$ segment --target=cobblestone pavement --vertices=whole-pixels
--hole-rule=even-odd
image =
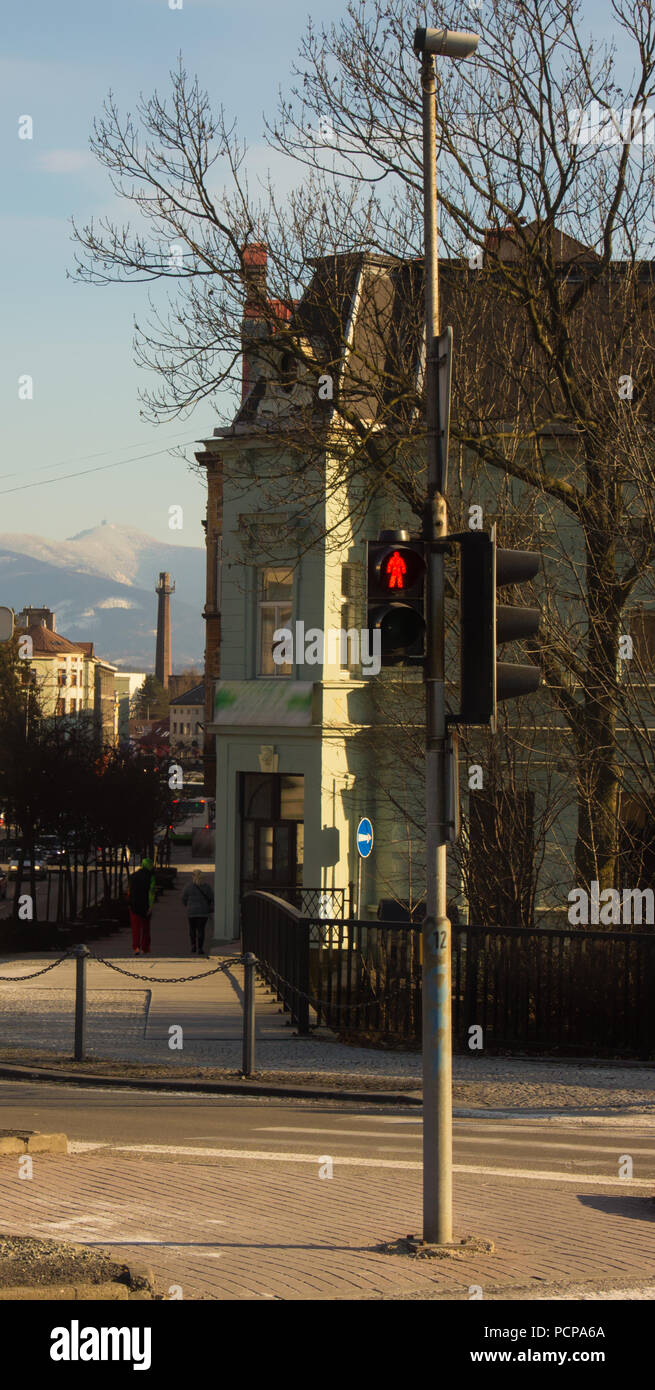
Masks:
[[[88,966],[88,1057],[165,1066],[173,1074],[176,1066],[212,1067],[233,1075],[241,1068],[242,967],[202,978],[220,958],[199,961],[180,957],[117,961],[135,975],[133,982],[93,960]],[[517,1058],[457,1055],[453,1067],[455,1104],[461,1108],[519,1109],[533,1112],[565,1110],[655,1114],[655,1068]],[[284,1080],[301,1083],[366,1085],[367,1078],[386,1085],[420,1083],[421,1061],[419,1053],[387,1051],[344,1045],[328,1036],[296,1037],[274,999],[260,986],[257,991],[256,1070],[263,1081]],[[19,979],[44,963],[37,957],[0,963],[0,974],[13,974],[17,984],[0,984],[0,1046],[44,1049],[54,1055],[70,1055],[74,1001],[74,964],[69,960],[33,983],[18,984]],[[190,974],[202,977],[186,984],[156,984],[152,976],[173,977]],[[183,1048],[173,1051],[169,1045],[171,1026],[183,1027]]]
[[[50,1049],[59,1053],[71,1050],[74,1034],[74,1007],[72,990],[3,984],[0,988],[0,1026],[5,1037],[11,1036],[15,1045],[28,1044],[36,1048]],[[135,1048],[143,1040],[147,1021],[150,990],[110,988],[89,991],[87,995],[87,1044],[90,1055],[111,1056],[113,1046],[119,1038],[123,1048]]]
[[[17,1233],[94,1244],[150,1265],[167,1297],[194,1299],[325,1299],[435,1297],[471,1298],[475,1287],[487,1298],[512,1296],[544,1298],[552,1284],[563,1298],[568,1286],[642,1287],[655,1283],[655,1216],[652,1200],[640,1189],[616,1191],[578,1183],[539,1182],[537,1197],[531,1180],[459,1175],[456,1185],[456,1236],[471,1234],[496,1243],[494,1253],[435,1260],[383,1253],[376,1247],[421,1228],[420,1173],[416,1163],[345,1167],[335,1158],[333,1179],[320,1179],[322,1156],[308,1162],[206,1156],[197,1159],[103,1150],[35,1160],[32,1181],[20,1180],[15,1159],[0,1159],[0,1194],[5,1228]]]

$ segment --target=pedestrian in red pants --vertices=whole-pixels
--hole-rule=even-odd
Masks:
[[[129,907],[132,932],[133,951],[134,955],[150,953],[151,946],[150,927],[151,911],[154,898],[155,885],[152,860],[144,857],[140,868],[131,876],[129,892]]]
[[[150,915],[145,916],[141,916],[135,912],[130,908],[129,910],[133,949],[134,954],[149,953],[151,948]]]

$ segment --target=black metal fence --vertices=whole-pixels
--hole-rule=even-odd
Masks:
[[[461,1046],[468,1049],[470,1027],[481,1026],[485,1050],[534,1050],[647,1058],[655,1055],[655,934],[607,931],[464,927],[454,930],[453,988],[454,1032]]]
[[[45,872],[35,873],[34,884],[36,891],[32,904],[32,920],[47,923],[61,923],[120,900],[124,895],[128,886],[130,863],[127,847],[123,846],[85,854],[65,853],[56,865],[46,864]],[[18,850],[19,868],[7,878],[3,917],[16,915],[15,906],[22,895],[31,894],[32,878],[29,861],[24,865]],[[6,844],[0,850],[9,858]]]
[[[485,1052],[555,1052],[566,1054],[655,1058],[655,933],[458,926],[453,928],[453,1033],[455,1047],[474,1056],[478,1040]],[[244,949],[257,955],[260,970],[301,1031],[322,1022],[338,1033],[368,1040],[418,1046],[421,1033],[421,928],[417,923],[380,923],[306,916],[281,899],[265,893],[249,893],[243,899]]]
[[[335,918],[352,918],[354,914],[354,883],[350,882],[347,888],[317,888],[294,885],[277,885],[270,890],[272,894],[290,903],[306,917]]]
[[[277,896],[257,891],[245,893],[242,899],[242,926],[244,955],[251,952],[257,957],[259,972],[275,991],[301,1033],[308,1033],[310,1025],[309,1002],[310,987],[309,966],[309,937],[308,922],[297,908]]]

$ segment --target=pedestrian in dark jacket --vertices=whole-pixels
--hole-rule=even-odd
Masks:
[[[151,912],[155,894],[155,883],[152,860],[143,857],[140,868],[131,876],[129,891],[129,910],[134,954],[149,954],[151,950],[151,939],[150,930]]]
[[[205,882],[201,870],[195,870],[192,875],[192,881],[184,890],[182,896],[182,903],[187,909],[189,925],[191,953],[204,955],[204,939],[207,920],[214,907],[214,898],[213,891],[209,883]]]

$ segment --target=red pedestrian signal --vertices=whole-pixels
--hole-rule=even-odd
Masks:
[[[394,589],[401,590],[405,588],[405,577],[407,570],[407,564],[398,550],[394,550],[390,556],[386,560],[384,568],[387,585],[390,590]]]
[[[421,664],[423,657],[425,623],[423,610],[425,569],[423,542],[403,530],[381,531],[378,542],[368,542],[368,559],[367,626],[372,631],[378,630],[380,634],[382,665]],[[397,597],[399,601],[389,601]]]

